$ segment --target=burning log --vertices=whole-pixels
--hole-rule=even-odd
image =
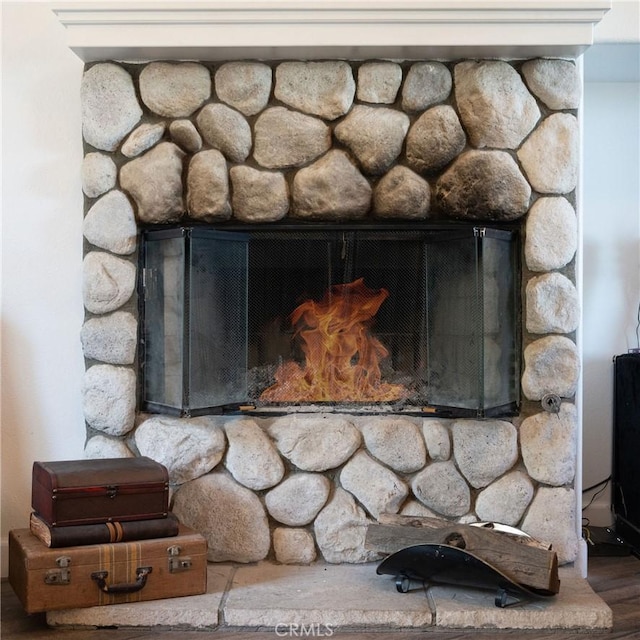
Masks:
[[[363,279],[359,278],[351,283],[331,286],[321,301],[307,300],[295,309],[290,317],[305,356],[304,367],[293,361],[284,362],[275,373],[276,383],[263,392],[259,399],[270,402],[319,402],[324,401],[345,402],[388,402],[398,400],[408,396],[408,390],[402,385],[383,382],[379,362],[388,356],[388,349],[368,331],[370,323],[389,294],[386,289],[372,290],[365,285]]]
[[[377,523],[369,525],[366,537],[367,548],[386,554],[391,554],[409,546],[428,543],[453,546],[465,550],[491,565],[517,583],[526,587],[556,594],[559,590],[558,565],[557,556],[551,547],[524,535],[518,535],[486,527],[460,524],[434,518],[381,514]]]

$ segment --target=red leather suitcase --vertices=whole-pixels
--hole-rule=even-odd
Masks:
[[[116,604],[202,594],[206,592],[207,566],[207,543],[203,536],[182,525],[177,536],[138,541],[56,548],[48,548],[26,528],[9,531],[9,582],[27,613]]]
[[[132,521],[166,517],[168,513],[169,487],[167,468],[147,457],[98,459],[44,462],[34,462],[32,474],[32,508],[39,517],[52,527],[86,524],[96,524],[114,521]]]

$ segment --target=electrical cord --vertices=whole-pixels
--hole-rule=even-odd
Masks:
[[[609,476],[603,480],[589,487],[583,489],[582,492],[585,493],[590,491],[604,484],[605,486],[611,479],[611,475]]]
[[[593,489],[601,485],[603,485],[601,489],[600,489],[595,493],[593,495],[587,504],[587,505],[582,508],[583,513],[587,509],[588,509],[597,497],[599,495],[605,490],[609,483],[611,476],[609,478],[583,491],[588,491]]]

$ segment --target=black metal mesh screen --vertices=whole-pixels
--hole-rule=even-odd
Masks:
[[[283,363],[292,361],[304,368],[306,363],[305,344],[290,317],[298,307],[309,301],[318,302],[335,294],[335,288],[362,280],[364,286],[373,292],[384,290],[388,293],[375,315],[364,323],[370,337],[381,344],[388,353],[379,357],[381,381],[391,384],[404,384],[408,392],[403,394],[403,401],[418,401],[425,394],[420,376],[425,364],[425,346],[420,337],[424,332],[424,252],[422,234],[414,232],[331,231],[327,232],[254,233],[251,238],[249,268],[249,343],[251,375],[251,400],[260,402],[263,388],[275,382],[274,374]],[[361,363],[364,356],[361,349],[353,358],[353,366]],[[311,397],[307,400],[313,402],[331,402],[327,397]],[[363,397],[353,397],[352,402],[364,402]],[[376,396],[364,396],[368,402]],[[343,326],[339,331],[349,330]]]
[[[187,338],[189,347],[188,396],[190,407],[197,408],[224,405],[244,402],[246,398],[247,352],[247,238],[238,234],[224,234],[198,229],[192,235],[190,247],[190,265]]]
[[[251,403],[259,407],[334,403],[346,408],[379,403],[395,408],[446,409],[452,415],[480,415],[517,404],[519,387],[518,254],[511,232],[497,231],[486,233],[468,227],[452,229],[368,229],[352,228],[251,230],[241,233],[196,228],[176,237],[148,235],[145,268],[153,287],[144,293],[144,390],[146,404],[175,407],[184,412],[198,412],[227,405]]]

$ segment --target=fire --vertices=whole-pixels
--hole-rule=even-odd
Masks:
[[[399,400],[407,395],[407,389],[402,385],[383,382],[379,362],[388,355],[388,351],[381,342],[369,333],[369,325],[389,293],[383,288],[377,291],[368,288],[361,277],[352,283],[332,286],[320,301],[307,300],[294,310],[290,318],[305,357],[304,367],[293,361],[287,361],[278,368],[275,374],[276,383],[263,392],[259,399],[274,402],[318,402],[322,401],[383,402]]]

